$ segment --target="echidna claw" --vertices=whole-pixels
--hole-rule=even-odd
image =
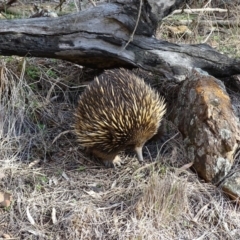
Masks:
[[[119,166],[120,167],[123,162],[122,162],[121,158],[117,155],[112,162],[114,166],[114,167]]]
[[[121,158],[117,155],[112,161],[110,160],[106,160],[104,161],[104,165],[109,168],[116,167],[120,167],[122,163],[122,162]]]
[[[122,163],[122,162],[121,158],[117,155],[112,162],[114,166],[115,167],[119,166],[120,167]]]

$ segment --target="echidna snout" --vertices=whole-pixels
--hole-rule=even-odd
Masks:
[[[89,150],[97,157],[103,161],[106,166],[121,165],[121,160],[119,156],[119,152],[124,150],[130,148],[136,152],[139,162],[143,162],[142,147],[152,136],[156,134],[163,116],[167,110],[163,98],[153,89],[140,78],[129,71],[124,69],[108,70],[94,80],[85,90],[80,97],[75,114],[75,120],[74,127],[77,138],[81,146],[85,147]]]
[[[138,163],[142,163],[143,161],[142,146],[140,147],[135,147],[135,149],[134,149],[136,153],[138,161],[140,162]]]

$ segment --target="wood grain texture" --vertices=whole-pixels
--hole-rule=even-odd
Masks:
[[[127,0],[123,1],[116,1],[112,3],[107,3],[85,10],[81,12],[56,18],[41,18],[14,20],[0,20],[0,55],[12,55],[57,58],[94,68],[138,67],[164,75],[169,79],[182,80],[187,73],[194,68],[205,71],[216,77],[225,77],[240,73],[240,63],[239,59],[232,59],[216,51],[208,45],[201,44],[197,45],[185,45],[175,44],[159,40],[154,37],[156,26],[156,21],[149,9],[149,5],[144,1],[141,17],[135,34],[132,42],[123,50],[122,50],[129,38],[135,26],[138,12],[139,1],[136,0],[132,1]]]

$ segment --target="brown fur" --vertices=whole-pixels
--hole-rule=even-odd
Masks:
[[[75,123],[74,128],[80,144],[88,149],[99,158],[103,160],[106,165],[118,164],[121,160],[117,155],[119,152],[127,148],[135,149],[140,148],[138,156],[140,162],[142,161],[141,150],[146,141],[150,139],[157,131],[165,111],[164,99],[160,98],[158,93],[152,89],[140,78],[127,70],[120,69],[112,71],[106,71],[91,83],[80,97],[77,109],[75,115]]]

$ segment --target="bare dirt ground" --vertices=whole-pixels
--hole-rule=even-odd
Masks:
[[[107,169],[93,157],[87,155],[78,145],[72,131],[73,115],[77,100],[86,85],[97,75],[100,71],[85,68],[69,63],[51,59],[24,58],[14,57],[0,57],[0,66],[0,192],[9,193],[12,198],[10,206],[0,208],[0,239],[112,239],[240,239],[240,209],[235,203],[230,201],[219,188],[204,182],[189,168],[190,159],[185,156],[181,135],[171,122],[164,120],[163,125],[163,135],[153,141],[149,142],[144,149],[145,165],[141,166],[131,152],[122,153],[124,165],[115,169]],[[167,19],[160,27],[161,31],[159,36],[177,42],[201,43],[210,34],[206,42],[210,44],[213,40],[218,50],[234,56],[239,54],[239,39],[238,28],[218,27],[212,31],[200,34],[197,25],[188,27],[193,33],[188,36],[179,35],[173,36],[168,36]],[[238,93],[233,93],[236,103],[240,97]],[[209,13],[202,16],[209,20]],[[237,19],[236,11],[231,13]],[[239,157],[236,156],[236,165]]]

